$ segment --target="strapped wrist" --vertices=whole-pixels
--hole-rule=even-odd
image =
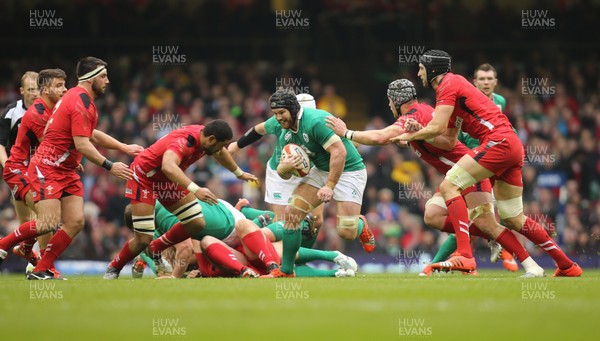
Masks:
[[[102,164],[101,166],[107,170],[110,171],[112,168],[114,164],[114,163],[106,158]]]
[[[199,186],[192,181],[187,187],[187,190],[192,193],[196,193],[200,188],[200,186]]]

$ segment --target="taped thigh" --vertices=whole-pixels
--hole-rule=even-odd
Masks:
[[[496,204],[498,208],[498,212],[501,219],[507,219],[511,218],[516,217],[523,213],[523,204],[522,197],[517,197],[512,199],[502,200],[496,200]]]
[[[447,209],[447,207],[444,200],[442,196],[436,195],[435,195],[432,197],[426,202],[425,207],[429,206],[430,205],[435,205],[445,209]]]
[[[195,200],[183,205],[177,209],[172,212],[178,219],[182,224],[186,224],[192,221],[197,218],[202,218],[203,216],[202,209],[199,203]]]
[[[155,228],[154,215],[140,216],[132,215],[132,223],[134,232],[136,232],[141,234],[153,236]]]
[[[446,179],[451,183],[463,190],[473,185],[478,182],[474,177],[456,163],[446,174]]]

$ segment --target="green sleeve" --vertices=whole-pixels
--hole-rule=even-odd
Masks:
[[[502,96],[498,94],[494,93],[493,94],[493,102],[500,107],[501,110],[504,114],[506,107],[506,99]]]
[[[266,121],[265,122],[265,129],[267,134],[275,135],[279,135],[282,129],[281,126],[274,116],[273,116]]]
[[[324,116],[323,116],[312,122],[313,126],[311,130],[314,137],[318,143],[323,147],[335,133],[329,128],[325,125]]]
[[[480,145],[480,144],[479,140],[472,137],[468,134],[462,131],[459,131],[458,136],[458,140],[464,144],[470,149],[474,149],[476,147]]]

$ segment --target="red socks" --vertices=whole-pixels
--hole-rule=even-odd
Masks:
[[[469,222],[467,206],[462,196],[459,195],[445,202],[448,209],[448,216],[450,219],[454,228],[457,242],[457,251],[464,257],[469,258],[473,258],[470,242],[469,233]]]
[[[506,250],[510,253],[515,255],[519,262],[522,262],[529,257],[529,255],[522,245],[517,239],[516,237],[509,229],[505,228],[503,232],[496,238],[496,242],[497,242]]]
[[[534,243],[540,247],[554,259],[560,269],[566,269],[572,266],[574,262],[568,258],[555,242],[551,238],[543,227],[527,216],[526,220],[519,234],[520,233]]]
[[[131,251],[129,247],[129,241],[127,241],[119,253],[115,258],[109,265],[110,266],[119,270],[120,270],[131,260],[136,256],[131,252]]]
[[[260,260],[263,264],[267,266],[271,263],[275,262],[274,258],[271,252],[271,248],[269,248],[268,244],[271,244],[260,230],[257,230],[253,232],[248,234],[242,238],[242,241],[248,250],[257,255]]]
[[[72,238],[63,230],[59,229],[53,236],[50,240],[42,258],[38,263],[34,270],[36,272],[44,271],[50,269],[54,264],[54,262],[70,244],[72,242]]]
[[[159,254],[165,249],[169,247],[185,240],[192,237],[188,233],[183,227],[182,223],[177,223],[163,235],[159,238],[152,241],[149,246],[150,251],[155,255]]]
[[[245,266],[239,262],[239,261],[235,256],[230,249],[223,245],[218,243],[215,243],[208,246],[204,252],[205,256],[218,266],[220,266],[229,271],[239,274]]]
[[[16,245],[22,241],[26,240],[33,239],[33,245],[35,242],[35,238],[38,233],[36,227],[36,220],[31,220],[33,221],[28,221],[19,226],[19,227],[0,240],[0,249],[7,251],[11,248]]]

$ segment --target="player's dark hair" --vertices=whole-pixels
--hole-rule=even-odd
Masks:
[[[218,142],[231,140],[233,136],[233,133],[231,128],[227,122],[221,119],[217,119],[212,121],[205,125],[204,130],[203,128],[202,134],[206,137],[211,136],[215,136]]]
[[[131,204],[129,204],[125,207],[124,212],[124,222],[126,227],[130,229],[133,229],[132,213]]]
[[[493,71],[495,77],[497,78],[497,72],[495,68],[490,64],[488,63],[484,63],[476,68],[474,72],[474,77],[476,80],[478,71],[485,71],[483,72]]]
[[[91,71],[95,70],[98,66],[107,66],[107,63],[101,59],[94,57],[89,56],[83,58],[78,61],[76,69],[76,74],[78,78],[86,74]]]
[[[63,70],[56,68],[58,69],[45,69],[39,72],[37,80],[40,89],[45,86],[49,86],[52,84],[52,80],[55,78],[61,78],[65,80],[66,80],[67,76],[65,72]]]

